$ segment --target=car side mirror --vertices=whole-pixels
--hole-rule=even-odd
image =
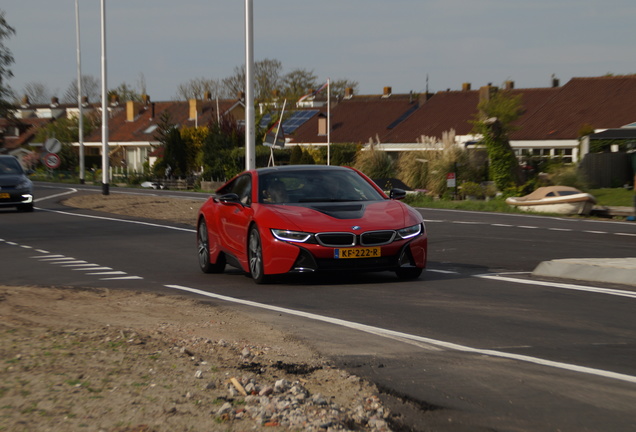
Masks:
[[[240,200],[238,195],[235,193],[228,193],[217,197],[218,201],[222,203],[223,204],[240,204]]]
[[[401,200],[405,198],[406,196],[406,191],[403,190],[398,188],[393,188],[392,190],[391,188],[389,195],[390,199],[395,200]]]

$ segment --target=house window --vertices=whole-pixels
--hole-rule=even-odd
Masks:
[[[324,117],[319,117],[318,120],[318,135],[322,136],[326,136],[327,134],[327,119]]]

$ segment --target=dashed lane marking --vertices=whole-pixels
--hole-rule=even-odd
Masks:
[[[122,271],[117,271],[112,268],[93,263],[60,254],[54,254],[42,249],[35,249],[29,245],[25,245],[4,239],[0,239],[0,243],[7,244],[5,245],[28,249],[32,249],[41,254],[29,257],[45,264],[55,265],[66,268],[73,271],[82,271],[87,272],[86,275],[93,276],[104,276],[97,279],[105,281],[110,280],[140,280],[144,277],[132,275]]]

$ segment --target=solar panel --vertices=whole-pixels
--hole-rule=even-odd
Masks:
[[[294,111],[290,117],[283,122],[283,129],[286,134],[294,132],[295,130],[307,121],[320,112],[319,110],[300,110],[298,111]]]
[[[261,129],[267,129],[272,119],[272,118],[271,114],[267,113],[262,117],[259,125]]]

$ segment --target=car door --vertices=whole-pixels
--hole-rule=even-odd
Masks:
[[[219,219],[221,230],[220,234],[223,244],[233,251],[237,257],[241,257],[246,254],[247,236],[248,226],[252,219],[253,212],[251,207],[252,203],[251,197],[252,185],[252,178],[250,174],[245,174],[235,179],[228,187],[223,190],[223,194],[232,193],[238,196],[238,202],[227,203],[220,206]]]

